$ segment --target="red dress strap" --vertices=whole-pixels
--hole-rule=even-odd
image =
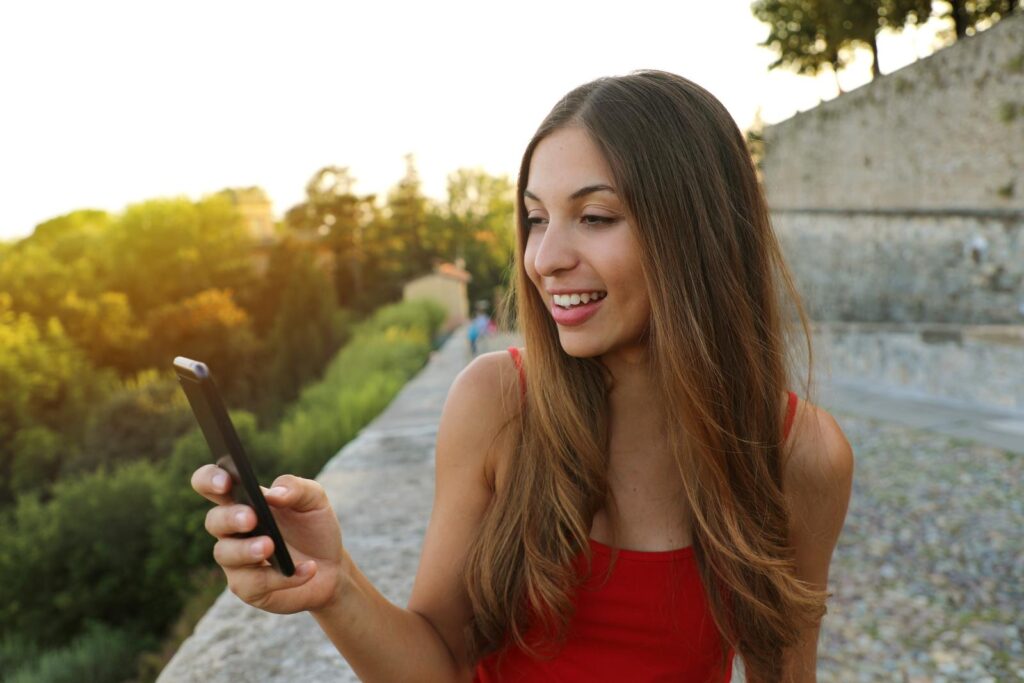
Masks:
[[[797,406],[797,395],[790,390],[786,416],[783,431],[783,442],[787,438],[794,419]]]
[[[521,391],[521,396],[525,398],[526,386],[526,380],[523,368],[522,358],[518,348],[514,346],[509,346],[508,350],[518,371]]]

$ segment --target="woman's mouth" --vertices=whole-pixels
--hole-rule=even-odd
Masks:
[[[607,293],[601,292],[598,299],[591,299],[588,294],[588,303],[583,303],[581,295],[552,295],[551,312],[556,323],[565,326],[574,326],[582,324],[593,316],[600,308]],[[577,304],[571,304],[575,296]]]

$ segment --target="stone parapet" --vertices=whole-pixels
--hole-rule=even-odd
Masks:
[[[969,326],[934,324],[818,323],[814,325],[815,370],[825,382],[850,380],[933,400],[955,402],[1024,417],[1024,326]]]

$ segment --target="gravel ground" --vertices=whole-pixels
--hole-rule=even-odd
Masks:
[[[846,524],[833,558],[829,582],[832,593],[819,644],[819,680],[823,683],[857,681],[947,682],[1024,681],[1024,456],[913,428],[834,413],[854,449],[856,464],[853,493]]]

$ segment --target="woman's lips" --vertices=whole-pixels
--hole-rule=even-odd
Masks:
[[[607,296],[600,299],[566,309],[560,306],[552,301],[550,305],[553,318],[557,324],[565,326],[575,326],[583,323],[592,317],[596,313],[603,303]]]

